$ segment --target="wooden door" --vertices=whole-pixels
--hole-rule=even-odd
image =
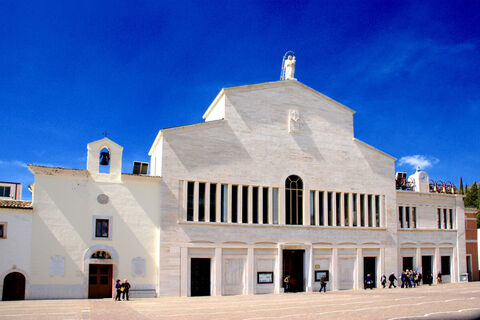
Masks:
[[[113,285],[112,276],[112,272],[113,266],[110,264],[89,264],[89,291],[88,298],[111,298],[112,296]]]
[[[17,300],[25,300],[25,286],[26,282],[23,274],[16,272],[12,272],[5,277],[3,287],[2,300],[6,301]]]

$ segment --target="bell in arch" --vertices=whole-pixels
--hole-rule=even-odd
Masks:
[[[108,166],[109,164],[110,157],[110,153],[107,151],[102,151],[100,154],[100,165]]]

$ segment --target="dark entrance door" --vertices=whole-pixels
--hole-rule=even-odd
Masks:
[[[284,287],[283,279],[290,274],[290,286],[291,284],[290,292],[304,292],[304,261],[303,263],[304,255],[304,250],[283,250],[283,275],[282,282]]]
[[[368,274],[370,274],[370,276],[373,282],[373,287],[376,288],[376,257],[364,257],[364,285]]]
[[[12,272],[7,275],[4,279],[3,289],[2,300],[6,301],[17,300],[25,300],[25,277],[20,273],[16,272]]]
[[[408,270],[413,270],[413,257],[403,257],[403,271]]]
[[[432,256],[422,256],[422,275],[423,283],[426,284],[432,284],[433,280],[432,263]]]
[[[112,272],[113,266],[110,264],[89,264],[89,289],[88,298],[111,298],[112,296],[113,285],[112,276]]]
[[[210,258],[191,258],[191,296],[210,296],[210,277],[211,279],[210,272]]]

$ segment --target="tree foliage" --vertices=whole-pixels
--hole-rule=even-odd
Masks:
[[[480,193],[480,189],[476,182],[469,186],[470,187],[465,186],[465,192],[464,203],[465,207],[471,207],[475,208],[480,209]],[[480,210],[477,213],[477,228],[480,228]]]

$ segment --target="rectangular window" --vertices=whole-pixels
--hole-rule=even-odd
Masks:
[[[236,185],[232,185],[232,192],[231,211],[231,217],[232,223],[237,223],[238,221],[238,186]]]
[[[403,212],[403,206],[399,206],[399,212],[398,212],[399,214],[399,218],[400,228],[404,228]]]
[[[242,186],[242,223],[248,223],[248,201],[249,197],[248,190],[248,186]]]
[[[376,227],[380,227],[380,197],[381,196],[377,195],[375,197],[375,225]]]
[[[221,216],[221,222],[227,222],[227,199],[228,185],[224,184],[222,184],[221,187],[221,212],[220,210]]]
[[[189,181],[187,184],[187,221],[193,221],[194,211],[194,182]]]
[[[373,227],[373,206],[372,195],[368,195],[367,197],[368,201],[368,225],[369,227]]]
[[[410,228],[410,207],[405,207],[405,218],[406,228]]]
[[[198,216],[199,214],[198,220],[201,221],[205,221],[205,194],[206,184],[204,183],[199,183],[199,192],[198,211]]]
[[[341,226],[341,193],[337,193],[339,192],[335,193],[336,209],[336,226]]]
[[[217,184],[210,184],[210,222],[216,222],[216,196]]]
[[[452,229],[453,229],[453,210],[451,209],[449,209],[449,228]]]
[[[107,219],[96,219],[95,236],[95,237],[100,238],[108,238],[109,236],[109,220]]]
[[[252,223],[257,224],[258,222],[258,213],[259,209],[258,192],[258,187],[253,187],[252,190],[252,202],[253,206],[252,211]]]
[[[412,207],[412,216],[413,228],[417,228],[417,220],[416,207]]]
[[[315,197],[315,191],[310,191],[310,223],[311,225],[315,225],[315,202],[316,204]]]
[[[263,224],[269,224],[269,218],[268,213],[269,205],[268,207],[269,200],[268,191],[268,187],[264,187],[263,190],[262,198]]]
[[[11,187],[9,186],[0,186],[0,197],[10,197]]]
[[[443,225],[444,229],[447,229],[447,209],[443,209],[443,215],[444,221]]]
[[[361,227],[365,227],[365,195],[361,194],[360,197],[360,219]]]
[[[5,239],[6,237],[6,225],[5,223],[1,223],[0,226],[0,239]]]
[[[357,226],[357,194],[353,193],[355,194],[352,194],[352,202],[353,208],[352,206],[353,212],[353,226]]]
[[[350,194],[346,193],[344,195],[344,219],[345,223],[344,224],[345,226],[349,226],[349,195]]]
[[[318,206],[319,204],[319,225],[323,226],[325,224],[324,219],[324,193],[325,192],[321,191],[319,193]]]
[[[272,208],[273,220],[273,224],[278,224],[278,188],[273,188],[272,191]]]
[[[328,226],[332,226],[332,194],[333,193],[329,192],[327,194],[327,201],[328,219]]]
[[[439,207],[437,210],[437,223],[438,229],[441,229],[441,210]]]
[[[450,256],[441,256],[441,274],[444,275],[450,275]]]

